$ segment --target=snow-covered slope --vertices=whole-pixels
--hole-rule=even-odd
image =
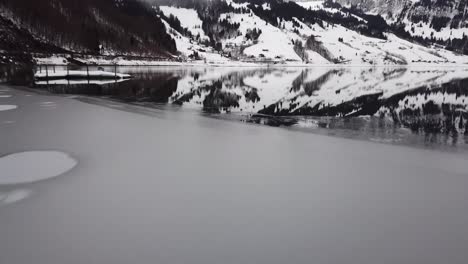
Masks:
[[[168,17],[172,15],[176,17],[180,22],[182,27],[187,28],[193,36],[197,37],[200,41],[209,40],[202,28],[202,21],[199,17],[197,11],[193,9],[182,8],[169,6],[159,6],[160,10]]]
[[[277,59],[295,61],[301,61],[301,59],[293,48],[292,38],[284,31],[278,28],[273,26],[252,13],[244,14],[235,14],[233,13],[229,14],[225,14],[221,15],[220,20],[225,19],[233,23],[240,23],[239,32],[242,33],[238,37],[224,40],[224,47],[245,47],[243,54],[257,58],[263,57],[267,59]],[[253,31],[254,29],[261,32],[257,40],[249,40],[245,38],[249,31]]]
[[[224,0],[234,11],[221,13],[217,19],[221,23],[229,23],[233,25],[238,25],[236,34],[225,34],[218,40],[223,49],[217,51],[205,45],[200,44],[200,40],[195,39],[193,35],[208,36],[203,30],[203,22],[195,9],[164,6],[160,7],[165,16],[173,15],[179,19],[182,26],[190,30],[193,36],[187,36],[175,31],[166,23],[169,33],[175,38],[178,49],[186,58],[195,52],[199,53],[201,58],[216,61],[236,60],[252,62],[261,62],[291,64],[330,64],[334,63],[354,65],[367,65],[458,64],[468,63],[468,58],[437,47],[425,47],[402,39],[391,33],[384,33],[385,39],[365,36],[361,33],[338,24],[324,21],[320,23],[311,23],[295,18],[289,20],[278,17],[275,25],[261,17],[249,7],[249,3],[241,3],[230,0]],[[301,1],[296,4],[310,10],[319,10],[345,17],[351,16],[364,24],[368,22],[357,15],[344,12],[327,4],[322,0]],[[270,4],[262,4],[264,12],[270,12]],[[391,4],[383,0],[378,3],[387,5]],[[369,7],[376,8],[375,3]],[[391,5],[396,8],[402,5]]]
[[[371,0],[338,0],[336,1],[344,6],[349,7],[353,5],[368,13],[379,14],[383,16],[389,23],[403,24],[407,32],[414,36],[431,39],[432,38],[446,40],[453,38],[463,38],[464,35],[468,35],[467,21],[468,1],[464,0]]]
[[[396,19],[398,23],[402,23],[405,25],[405,29],[413,35],[427,38],[431,38],[443,40],[447,40],[455,38],[463,38],[468,35],[468,14],[468,2],[465,0],[447,0],[441,1],[433,0],[427,1],[413,1],[409,3],[400,16]]]
[[[236,64],[228,58],[223,56],[217,52],[211,47],[201,44],[196,41],[195,40],[181,34],[171,27],[166,21],[162,20],[168,31],[169,35],[175,40],[177,49],[181,60],[186,61],[200,60],[200,62],[211,64]],[[193,55],[197,54],[196,59]]]

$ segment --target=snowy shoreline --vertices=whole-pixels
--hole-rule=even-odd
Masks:
[[[406,64],[348,64],[344,63],[340,64],[316,64],[293,62],[288,62],[282,63],[278,62],[274,63],[256,62],[232,61],[213,62],[195,61],[188,61],[184,62],[174,61],[152,60],[128,60],[123,58],[111,60],[95,58],[89,58],[87,59],[81,59],[82,62],[91,66],[127,66],[136,67],[140,66],[149,67],[156,67],[160,66],[171,67],[230,67],[261,68],[272,67],[270,68],[279,67],[300,67],[304,68],[321,67],[330,67],[334,68],[339,67],[396,67],[400,68],[405,67],[468,67],[468,63],[421,63],[417,62]],[[66,61],[66,57],[55,56],[47,58],[35,58],[35,65],[40,66],[50,65],[61,66],[72,65]]]

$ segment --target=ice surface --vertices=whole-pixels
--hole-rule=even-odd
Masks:
[[[9,118],[25,121],[1,130],[0,145],[2,154],[15,153],[29,149],[59,149],[79,158],[81,164],[62,177],[20,187],[33,190],[35,196],[0,208],[0,259],[2,263],[69,264],[96,263],[126,264],[131,263],[147,263],[236,264],[240,263],[297,264],[367,264],[384,263],[465,264],[468,257],[466,242],[468,238],[468,205],[466,188],[468,184],[466,155],[350,140],[213,119],[188,111],[146,111],[141,115],[138,107],[126,105],[118,110],[108,108],[98,99],[86,103],[63,97],[39,95],[24,98],[22,91],[14,91],[11,103],[16,102],[22,111],[11,112]],[[28,160],[42,168],[41,160],[58,173],[72,166],[73,161],[65,154],[45,152],[43,158],[35,154]],[[60,111],[38,112],[39,102],[53,101],[61,106]],[[19,156],[15,156],[12,165],[19,162]],[[3,179],[6,170],[3,166],[0,173]],[[38,170],[27,176],[36,177]]]

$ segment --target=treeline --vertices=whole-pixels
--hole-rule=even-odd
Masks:
[[[237,36],[240,24],[236,23],[231,23],[228,19],[224,19],[220,20],[220,14],[241,12],[241,10],[238,10],[229,5],[223,0],[213,0],[203,5],[202,8],[197,9],[199,17],[203,22],[202,27],[207,36],[210,38],[210,45],[214,47],[217,51],[222,49],[222,45],[221,43],[222,39]]]
[[[345,8],[333,0],[327,0],[323,3],[325,7],[340,9],[344,12],[331,13],[323,10],[314,10],[306,9],[293,2],[287,2],[276,0],[271,1],[259,0],[251,0],[249,7],[258,16],[275,26],[280,26],[281,20],[292,21],[296,18],[306,23],[313,24],[318,24],[323,27],[325,25],[340,25],[368,36],[385,39],[384,32],[388,30],[388,26],[384,19],[379,15],[367,15],[355,8]],[[264,3],[269,3],[269,9],[264,9],[262,5]],[[363,20],[358,19],[355,15],[363,18]],[[367,24],[364,20],[368,21]]]
[[[39,52],[43,53],[48,52],[62,53],[65,51],[52,45],[48,45],[36,39],[29,33],[17,27],[13,22],[8,19],[4,18],[0,16],[0,50],[7,53],[11,55],[17,54],[19,56],[24,53]],[[4,60],[6,55],[4,54],[1,60]],[[24,61],[22,58],[18,61]]]
[[[441,47],[454,52],[466,55],[468,55],[468,36],[464,34],[460,37],[451,37],[447,39],[436,38],[433,34],[430,37],[414,36],[409,32],[405,28],[405,24],[396,24],[391,26],[391,31],[401,38],[406,39],[424,46],[433,45],[435,44],[441,46]]]
[[[137,0],[57,0],[53,1],[47,0],[0,0],[0,7],[11,13],[16,24],[28,31],[34,36],[50,44],[72,51],[94,54],[109,52],[120,54],[137,54],[166,56],[170,53],[176,53],[175,41],[166,33],[166,28],[151,7]]]

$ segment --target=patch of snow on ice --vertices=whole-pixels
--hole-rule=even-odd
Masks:
[[[69,171],[77,165],[77,161],[65,153],[56,151],[32,151],[28,152],[17,153],[5,156],[0,158],[0,171],[2,172],[0,175],[0,185],[7,185],[31,183],[56,177]]]
[[[7,205],[15,203],[23,200],[31,196],[32,192],[31,190],[25,189],[16,189],[18,190],[9,191],[11,192],[0,193],[0,205]]]
[[[4,111],[13,110],[19,108],[15,105],[0,105],[0,111]]]

